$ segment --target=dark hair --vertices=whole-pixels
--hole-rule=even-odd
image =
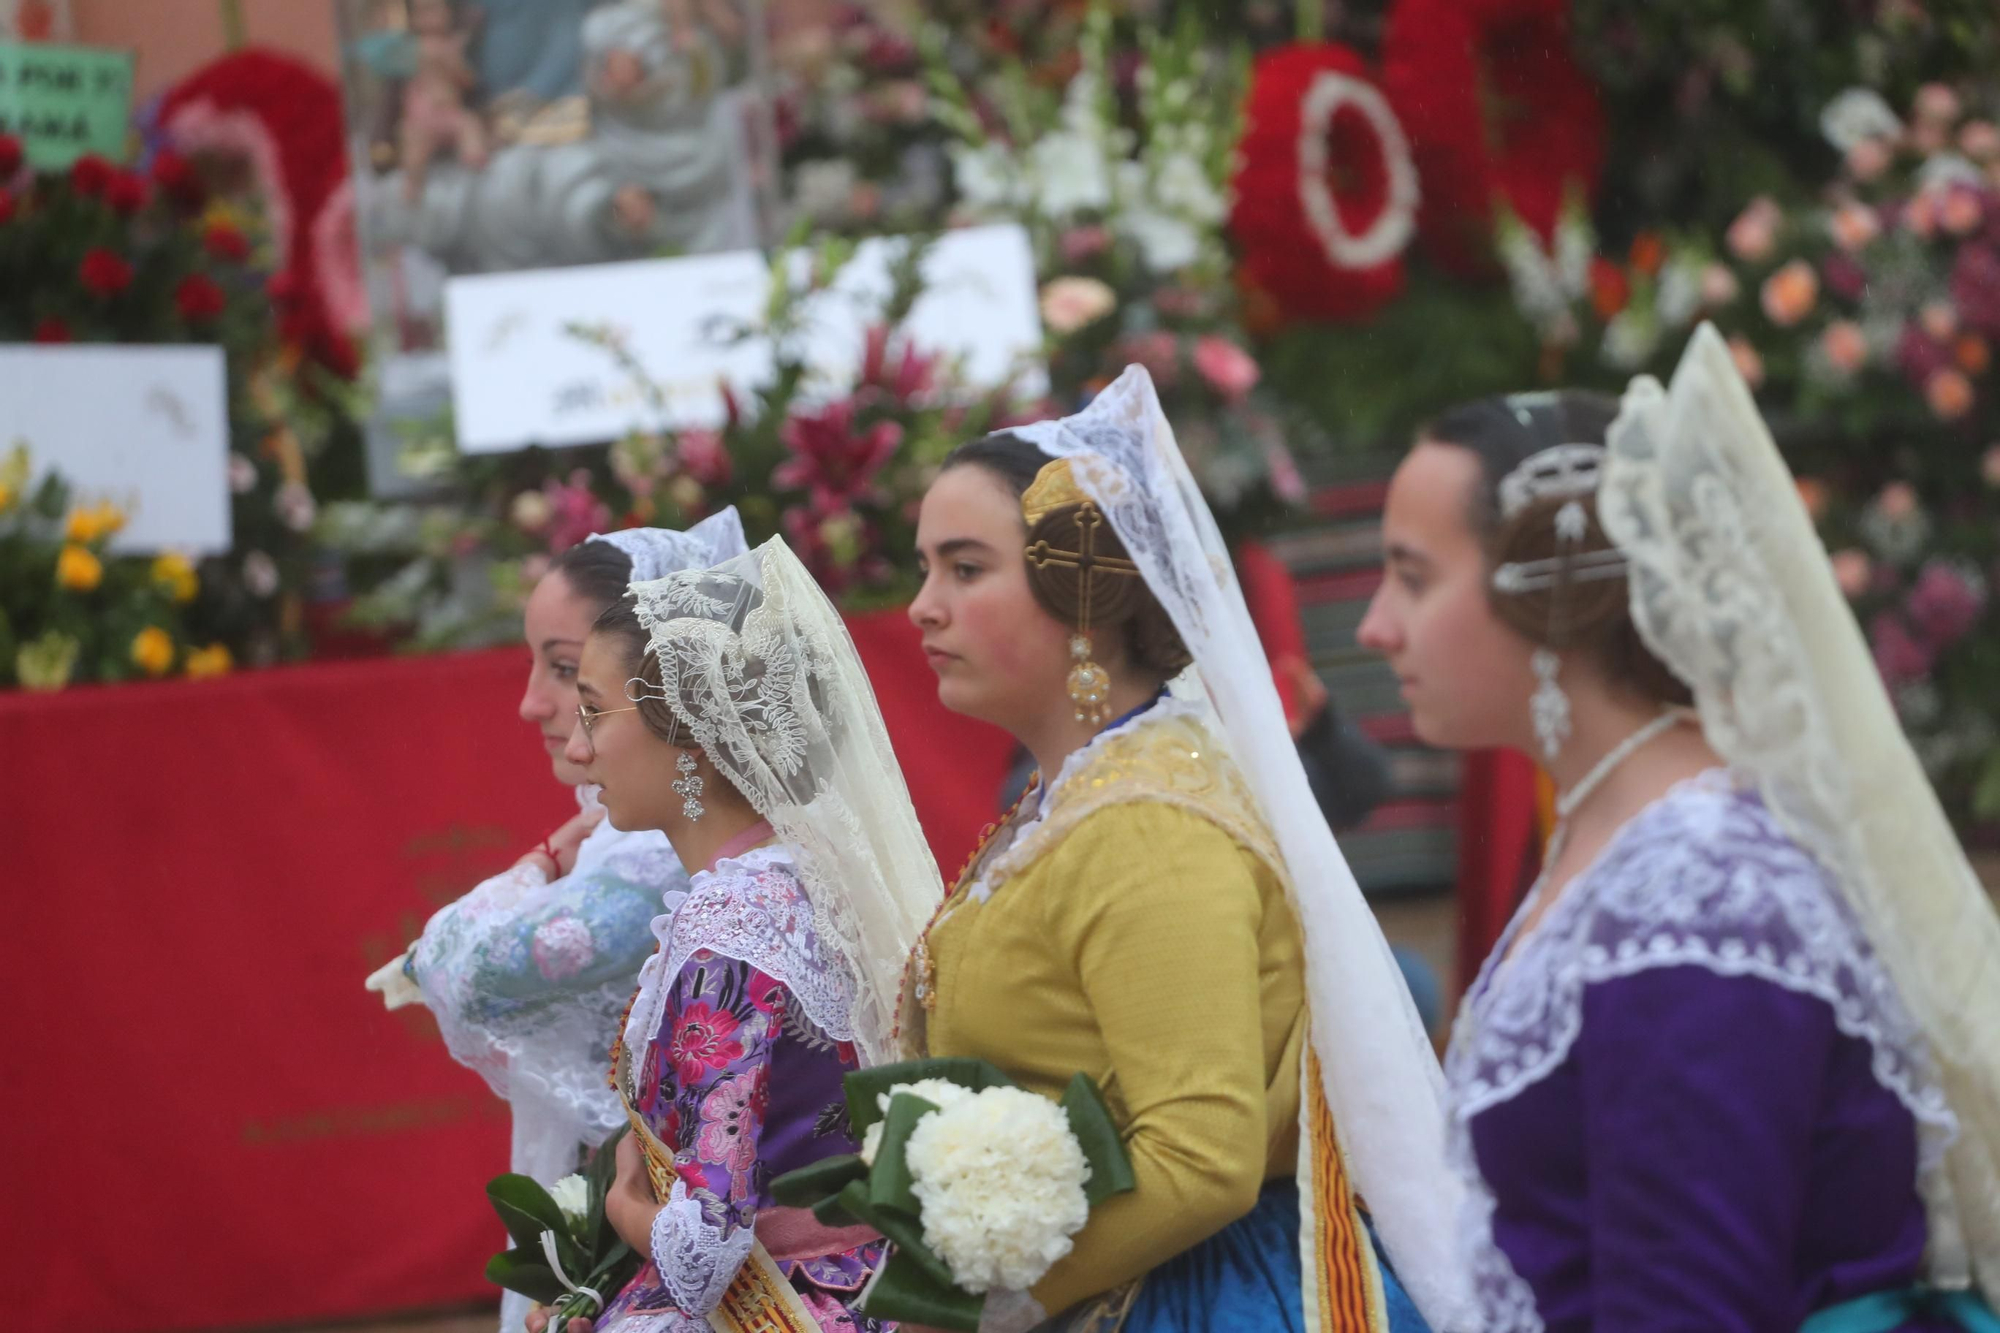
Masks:
[[[1547,560],[1559,554],[1554,517],[1567,498],[1552,497],[1531,501],[1512,517],[1503,516],[1499,498],[1500,482],[1527,458],[1562,443],[1604,444],[1619,407],[1615,399],[1600,393],[1566,390],[1485,398],[1451,408],[1419,432],[1418,439],[1465,448],[1479,463],[1479,477],[1470,500],[1470,521],[1487,553],[1489,566]],[[1686,705],[1693,701],[1688,687],[1647,648],[1630,615],[1628,582],[1624,577],[1576,580],[1559,578],[1553,585],[1507,594],[1487,586],[1487,599],[1502,622],[1538,645],[1582,651],[1592,656],[1613,682],[1625,684],[1660,703]],[[1588,520],[1582,543],[1564,548],[1574,552],[1609,550],[1613,545],[1599,523],[1595,495],[1581,497]]]
[[[607,541],[585,540],[569,547],[554,558],[549,565],[549,573],[562,573],[574,594],[597,608],[598,614],[624,596],[631,581],[632,559],[617,546]]]
[[[1122,630],[1127,656],[1140,669],[1172,677],[1192,660],[1169,616],[1140,576],[1098,570],[1090,573],[1091,629]],[[1075,569],[1027,563],[1025,549],[1043,540],[1059,550],[1076,550],[1079,505],[1066,505],[1045,513],[1027,534],[1023,549],[1029,585],[1039,605],[1060,623],[1074,629],[1078,624],[1084,582]],[[1051,458],[1034,444],[1008,432],[998,432],[962,444],[943,460],[940,472],[967,465],[979,466],[1006,483],[1017,497],[1025,493]],[[1107,522],[1096,529],[1094,550],[1100,555],[1129,561],[1129,553]]]
[[[637,617],[635,597],[621,590],[621,594],[611,601],[597,617],[589,632],[604,636],[618,646],[622,662],[632,678],[640,679],[649,691],[661,691],[662,681],[658,661],[650,646],[649,636]],[[685,733],[671,707],[661,698],[650,695],[636,701],[641,719],[656,737],[671,744],[686,744]],[[605,542],[585,545],[609,546]]]

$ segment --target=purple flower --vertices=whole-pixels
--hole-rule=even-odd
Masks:
[[[1913,386],[1922,390],[1934,375],[1953,366],[1952,351],[1947,345],[1931,337],[1917,321],[1907,324],[1897,346],[1896,359],[1898,367]]]
[[[1828,256],[1822,264],[1822,276],[1829,292],[1845,300],[1856,301],[1863,296],[1868,285],[1868,275],[1862,265],[1848,254],[1836,253]]]
[[[1933,655],[1930,649],[1911,633],[1900,618],[1889,612],[1881,612],[1870,622],[1869,635],[1877,667],[1886,684],[1893,689],[1925,678],[1930,672],[1933,662]]]
[[[1989,245],[1969,243],[1961,247],[1950,277],[1950,291],[1964,324],[1991,338],[2000,338],[2000,251]]]
[[[1986,593],[1966,573],[1947,561],[1933,560],[1922,569],[1906,603],[1908,618],[1930,642],[1940,648],[1948,647],[1973,629],[1984,609]]]

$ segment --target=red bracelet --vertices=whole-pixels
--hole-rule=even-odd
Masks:
[[[550,837],[545,837],[539,847],[555,866],[558,873],[560,873],[560,860],[554,848]]]

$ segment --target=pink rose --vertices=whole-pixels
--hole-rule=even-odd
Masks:
[[[1967,123],[1961,130],[1959,136],[1959,148],[1970,158],[1979,162],[1988,162],[2000,157],[2000,130],[1990,121],[1976,120]]]
[[[1892,152],[1888,145],[1878,138],[1867,138],[1853,145],[1846,154],[1847,171],[1859,182],[1870,182],[1881,176],[1892,162]]]
[[[1817,301],[1819,285],[1817,273],[1808,261],[1796,258],[1768,277],[1761,290],[1761,304],[1768,318],[1779,327],[1792,327],[1812,311]]]
[[[1945,231],[1954,236],[1968,236],[1983,224],[1986,211],[1984,201],[1978,192],[1970,188],[1958,187],[1946,191],[1939,209],[1938,220]]]
[[[1919,321],[1925,333],[1935,341],[1942,343],[1951,339],[1958,329],[1958,314],[1949,301],[1934,301],[1925,304],[1920,311]]]
[[[733,465],[726,445],[719,431],[697,428],[684,431],[677,440],[677,456],[681,467],[701,486],[717,486],[725,484],[732,475]]]
[[[1915,98],[1914,109],[1918,119],[1928,122],[1949,124],[1955,122],[1961,113],[1962,105],[1958,96],[1952,88],[1942,83],[1932,82],[1920,87]]]
[[[1843,594],[1850,600],[1856,599],[1868,590],[1873,572],[1872,560],[1866,552],[1853,548],[1847,548],[1833,554],[1830,560],[1835,579]]]
[[[1945,648],[1965,636],[1976,624],[1985,606],[1985,592],[1957,568],[1945,561],[1934,560],[1925,565],[1909,595],[1906,608],[1911,621],[1937,648]]]
[[[1926,399],[1933,412],[1943,421],[1954,421],[1960,419],[1971,409],[1974,399],[1974,391],[1970,380],[1957,368],[1947,368],[1934,373],[1925,384]]]
[[[1869,636],[1878,669],[1885,682],[1892,688],[1916,682],[1928,675],[1933,662],[1932,652],[1912,634],[1898,617],[1887,611],[1877,615],[1870,623]]]
[[[1117,295],[1107,284],[1095,278],[1068,276],[1054,279],[1043,287],[1040,302],[1043,321],[1050,331],[1060,337],[1068,336],[1109,315],[1117,306]]]
[[[1730,354],[1737,370],[1751,389],[1755,390],[1762,385],[1765,373],[1761,356],[1750,342],[1741,335],[1733,335],[1728,342]]]
[[[2000,488],[2000,442],[1989,446],[1982,456],[1981,465],[1981,477],[1989,487]]]
[[[1192,355],[1192,361],[1198,373],[1218,393],[1230,402],[1239,402],[1255,387],[1261,376],[1261,371],[1256,361],[1234,342],[1216,335],[1204,335],[1196,340]]]
[[[1909,482],[1899,481],[1887,484],[1875,498],[1874,506],[1885,518],[1899,522],[1914,517],[1919,510],[1919,499],[1913,486]]]
[[[1730,252],[1742,261],[1756,263],[1768,258],[1775,247],[1777,230],[1783,216],[1777,204],[1768,197],[1758,197],[1748,206],[1729,227],[1725,239]]]
[[[1144,366],[1162,391],[1176,381],[1179,370],[1179,341],[1172,332],[1154,331],[1126,338],[1122,344],[1122,355],[1130,361]]]
[[[1080,264],[1108,250],[1113,242],[1109,229],[1099,225],[1088,225],[1071,228],[1063,232],[1059,242],[1059,249],[1065,263],[1071,265]]]
[[[1701,276],[1701,294],[1703,302],[1707,307],[1715,308],[1727,305],[1734,301],[1740,293],[1740,285],[1734,273],[1726,266],[1719,263],[1710,263],[1704,267]]]
[[[1828,326],[1822,335],[1821,346],[1830,364],[1844,375],[1851,375],[1857,372],[1866,364],[1868,353],[1866,338],[1860,326],[1852,320],[1838,320]]]
[[[1859,251],[1880,234],[1880,222],[1874,209],[1858,203],[1849,202],[1840,206],[1831,216],[1829,227],[1836,244],[1842,249],[1850,253]]]
[[[1913,197],[1903,211],[1902,221],[1904,228],[1920,238],[1929,238],[1935,231],[1937,223],[1937,201],[1933,192],[1925,191]]]

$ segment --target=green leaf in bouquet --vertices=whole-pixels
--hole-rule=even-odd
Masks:
[[[564,1214],[542,1185],[529,1176],[515,1173],[496,1176],[487,1186],[488,1197],[508,1232],[518,1246],[540,1253],[541,1236],[544,1231],[553,1231],[565,1243],[568,1239],[568,1225]],[[564,1254],[565,1263],[570,1262],[570,1255]]]
[[[618,1145],[629,1131],[628,1126],[619,1129],[597,1148],[583,1173],[589,1188],[589,1217],[594,1221],[585,1242],[593,1254],[604,1254],[618,1239],[610,1224],[605,1201],[616,1179],[616,1161]]]
[[[540,1304],[549,1305],[568,1294],[561,1282],[548,1267],[538,1245],[531,1250],[524,1248],[511,1249],[493,1256],[485,1266],[486,1279],[507,1290],[523,1295]]]
[[[1136,1186],[1136,1178],[1116,1124],[1095,1082],[1082,1072],[1074,1074],[1061,1100],[1062,1109],[1091,1169],[1091,1175],[1085,1186],[1086,1201],[1093,1209],[1112,1196],[1133,1190]]]
[[[770,1188],[774,1200],[782,1206],[811,1208],[834,1196],[849,1182],[865,1178],[868,1174],[868,1167],[858,1154],[844,1154],[828,1158],[777,1177],[771,1181]]]
[[[864,1293],[856,1308],[876,1319],[977,1333],[985,1298],[939,1278],[917,1261],[916,1254],[899,1249],[893,1252]]]
[[[997,1086],[1014,1086],[1014,1082],[987,1060],[963,1057],[940,1057],[899,1062],[858,1070],[845,1076],[844,1083],[853,1133],[858,1137],[883,1117],[877,1098],[898,1084],[908,1084],[927,1079],[941,1079],[978,1091]]]
[[[921,1222],[916,1215],[893,1207],[876,1205],[869,1199],[867,1182],[857,1181],[845,1186],[837,1198],[839,1205],[863,1224],[871,1226],[941,1283],[951,1284],[952,1278],[948,1265],[924,1243]]]
[[[920,1205],[913,1191],[913,1174],[907,1160],[907,1142],[919,1119],[940,1109],[930,1101],[909,1093],[896,1093],[886,1114],[874,1163],[867,1180],[870,1203],[879,1208],[894,1208],[914,1217],[920,1215]]]

